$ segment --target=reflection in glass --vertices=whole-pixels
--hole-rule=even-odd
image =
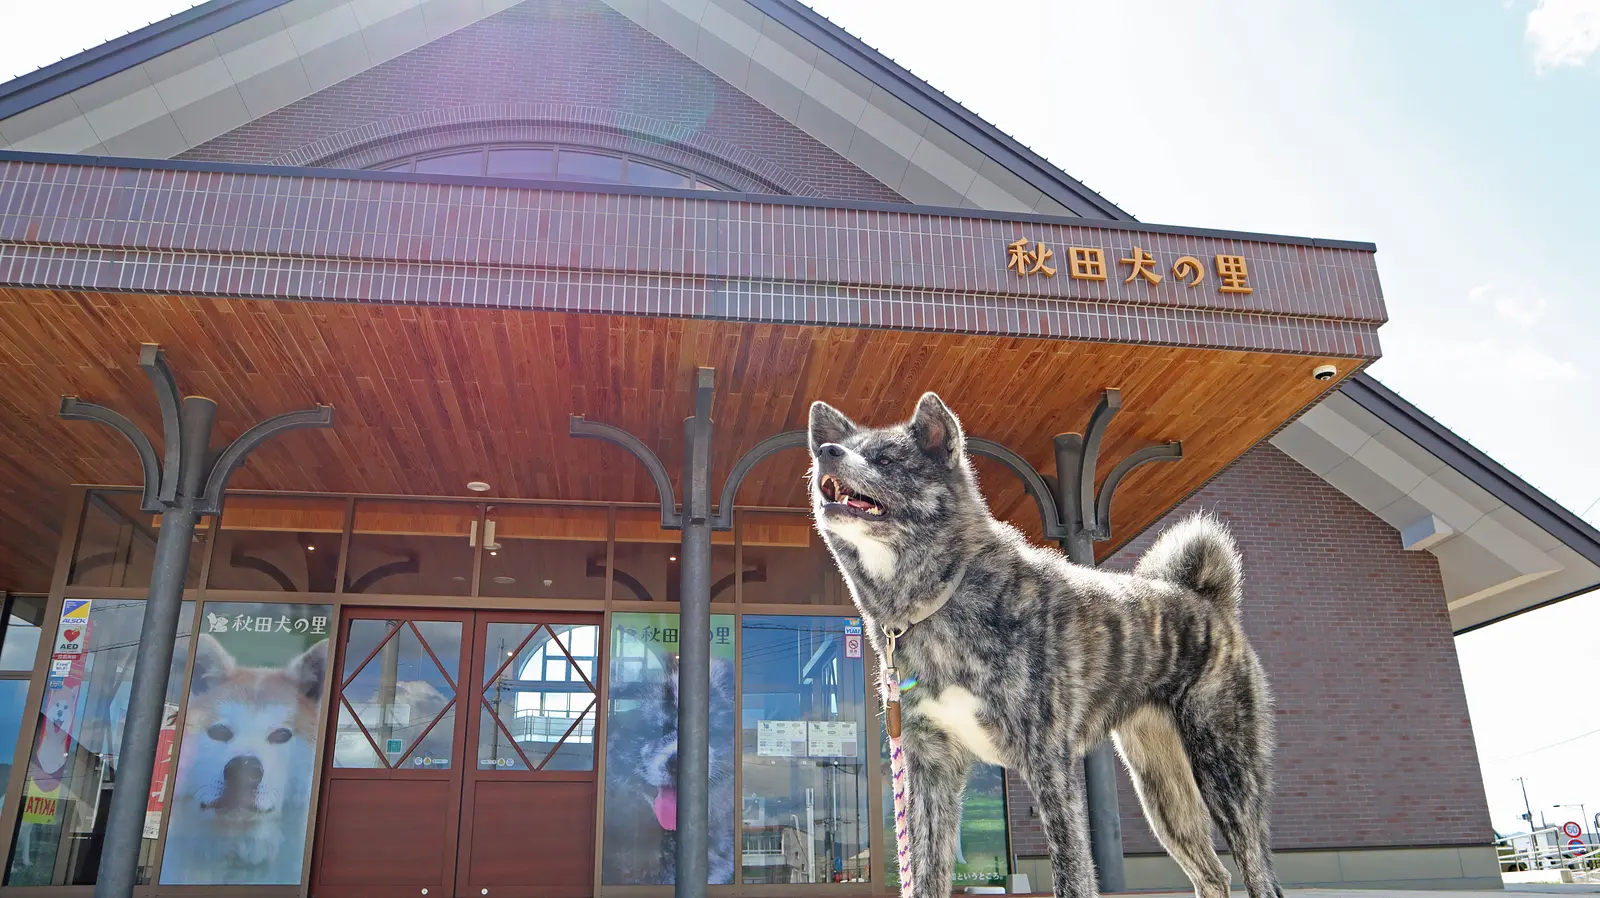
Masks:
[[[454,704],[461,647],[461,623],[457,621],[392,621],[353,619],[341,677],[344,682],[333,758],[336,767],[413,767],[421,769],[450,769],[454,733]]]
[[[356,503],[345,588],[347,592],[370,594],[470,595],[474,555],[473,534],[480,506],[442,503],[372,500],[360,500]]]
[[[346,505],[343,499],[230,495],[224,509],[208,579],[208,588],[292,592],[335,592]]]
[[[0,638],[0,670],[11,671],[31,671],[35,663],[47,598],[43,596],[18,596],[9,597],[3,634]]]
[[[431,157],[417,160],[416,171],[422,173],[457,175],[481,175],[483,171],[483,150],[473,150],[471,151]]]
[[[672,884],[677,824],[677,692],[674,687],[679,639],[678,614],[617,612],[611,618],[607,713],[604,827],[602,846],[601,882],[610,885]],[[738,860],[734,835],[734,677],[736,641],[732,615],[711,615],[711,691],[710,696],[709,883],[732,884]]]
[[[29,681],[24,679],[0,680],[0,781],[8,782],[14,762],[14,754],[24,711]]]
[[[84,586],[136,589],[148,586],[158,533],[157,516],[139,511],[139,495],[131,492],[94,492],[87,494],[80,530],[69,577],[69,583]],[[191,568],[196,575],[204,552],[191,552]]]
[[[542,625],[494,623],[487,625],[483,698],[480,710],[478,767],[482,769],[592,770],[594,763],[595,698],[593,672],[597,656],[599,628],[593,625]]]
[[[967,887],[1004,886],[1008,868],[1007,817],[1003,768],[976,761],[969,775],[964,795],[961,819],[951,885],[956,893]],[[883,814],[881,822],[886,845],[895,845],[888,743],[880,723],[874,722],[874,728],[879,734],[879,763],[883,782],[882,797]],[[882,861],[884,882],[892,891],[899,888],[899,871],[892,852],[885,852]]]
[[[491,176],[539,179],[549,179],[553,174],[555,153],[553,149],[545,148],[501,148],[489,150],[487,174]]]
[[[743,545],[742,600],[746,603],[821,605],[850,605],[851,599],[823,542],[814,529],[809,515],[798,513],[740,511],[738,525]]]
[[[95,882],[104,830],[103,819],[115,787],[116,771],[144,608],[142,599],[96,600],[92,602],[80,639],[85,651],[72,657],[64,676],[47,681],[37,733],[31,750],[11,862],[6,875],[6,885],[87,885]],[[194,602],[182,605],[179,633],[166,687],[167,727],[175,726],[179,694],[195,613]],[[155,838],[146,838],[141,846],[139,880],[148,883]]]
[[[743,833],[741,880],[745,884],[863,882],[871,879],[868,855],[867,758],[864,663],[858,652],[847,652],[845,645],[846,618],[746,615],[742,625]]]
[[[692,179],[683,174],[638,161],[630,159],[627,168],[627,179],[629,184],[644,186],[676,188],[687,188],[692,186]]]
[[[498,596],[582,599],[604,599],[609,514],[605,508],[562,506],[502,505],[490,507],[487,515],[486,540],[482,561],[480,595]]]
[[[623,161],[620,157],[563,149],[557,156],[557,176],[560,180],[612,184],[622,183]]]

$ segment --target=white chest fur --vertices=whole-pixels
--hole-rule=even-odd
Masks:
[[[963,687],[949,687],[933,698],[923,698],[916,706],[917,713],[928,719],[986,763],[1003,765],[1003,760],[988,731],[978,719],[979,700]]]

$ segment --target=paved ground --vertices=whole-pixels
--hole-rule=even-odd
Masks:
[[[1439,891],[1380,889],[1361,890],[1355,889],[1284,889],[1286,898],[1483,898],[1494,895],[1503,895],[1507,892],[1549,895],[1600,895],[1600,884],[1552,884],[1532,883],[1508,885],[1502,893],[1490,890],[1472,891]],[[1140,894],[1162,898],[1169,896],[1192,896],[1193,892],[1151,892]],[[1244,893],[1237,890],[1233,894],[1241,897]]]

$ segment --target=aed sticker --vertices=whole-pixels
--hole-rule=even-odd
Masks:
[[[58,631],[58,636],[53,655],[75,655],[85,652],[89,627],[89,617],[92,605],[91,600],[81,599],[67,599],[64,603]]]

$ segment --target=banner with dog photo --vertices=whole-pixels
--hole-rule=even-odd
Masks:
[[[677,822],[677,679],[680,630],[678,614],[644,613],[612,614],[608,689],[604,835],[602,847],[602,882],[607,885],[674,884]],[[710,769],[709,810],[709,884],[732,884],[738,854],[734,841],[734,675],[735,629],[732,615],[711,616]]]
[[[169,804],[167,831],[160,884],[298,885],[302,879],[309,812],[328,663],[331,610],[330,605],[207,603],[202,610],[182,736],[178,741],[176,777]]]

